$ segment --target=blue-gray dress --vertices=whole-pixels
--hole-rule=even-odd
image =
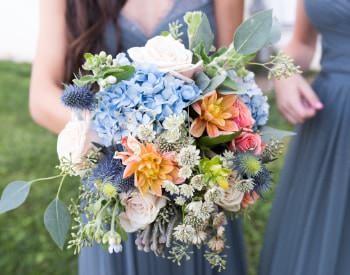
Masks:
[[[79,274],[82,275],[182,275],[213,275],[219,273],[212,270],[209,265],[203,257],[203,251],[197,251],[192,256],[192,260],[183,263],[180,267],[166,259],[157,257],[151,253],[146,253],[138,251],[135,245],[135,236],[131,236],[128,241],[124,244],[123,252],[119,254],[110,254],[98,246],[83,249],[79,259]],[[226,233],[227,237],[227,243],[230,247],[227,251],[228,258],[227,269],[222,275],[246,275],[245,254],[240,221],[229,222]],[[185,12],[192,10],[200,10],[206,13],[213,27],[214,23],[213,8],[211,0],[175,0],[170,13],[162,20],[161,24],[157,27],[152,36],[159,34],[160,32],[168,29],[168,23],[177,20],[183,22],[182,18]],[[131,47],[144,45],[148,38],[143,33],[136,25],[125,17],[121,16],[119,21],[122,35],[122,45],[123,49],[127,49]],[[115,53],[116,42],[114,32],[111,26],[107,31],[106,36],[109,47],[108,52]]]
[[[305,0],[306,11],[311,22],[322,35],[322,70],[313,86],[324,105],[324,109],[313,118],[298,128],[297,137],[292,141],[278,188],[266,234],[265,244],[261,254],[260,275],[345,275],[350,274],[350,0]]]

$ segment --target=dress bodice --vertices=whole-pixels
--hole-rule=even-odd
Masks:
[[[322,57],[321,62],[322,68],[322,72],[327,73],[333,73],[350,74],[350,0],[304,0],[307,14],[311,22],[320,33],[322,37]]]
[[[212,27],[213,31],[215,31],[215,24],[213,6],[212,0],[174,0],[173,5],[167,15],[165,15],[153,32],[149,37],[145,35],[138,25],[123,15],[120,15],[119,22],[119,26],[122,39],[121,43],[122,51],[124,51],[132,47],[139,46],[143,46],[149,38],[159,34],[163,31],[168,30],[168,24],[177,20],[184,25],[181,30],[186,35],[186,28],[183,19],[184,14],[189,11],[201,11],[206,14]],[[116,46],[117,44],[114,26],[111,24],[107,26],[106,35],[107,51],[112,54],[116,54]],[[187,36],[183,35],[183,40],[186,46],[188,45]]]

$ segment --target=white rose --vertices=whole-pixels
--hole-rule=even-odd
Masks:
[[[239,211],[241,207],[241,203],[243,199],[244,195],[244,193],[238,190],[232,186],[229,187],[229,188],[225,190],[224,195],[218,202],[215,202],[224,209],[231,212],[237,212]]]
[[[130,194],[121,194],[122,199],[122,203],[125,207],[125,212],[123,212],[119,215],[120,223],[123,229],[127,232],[134,232],[138,230],[143,229],[148,225],[152,223],[156,218],[158,214],[160,209],[166,205],[166,198],[158,197],[149,193],[143,195],[137,191],[135,191]]]
[[[83,120],[79,120],[74,114],[72,120],[67,123],[65,127],[60,133],[58,137],[57,144],[57,150],[58,156],[60,160],[65,159],[71,161],[73,165],[77,168],[82,161],[82,159],[88,152],[93,146],[92,142],[97,142],[101,141],[97,134],[92,128],[90,119]]]
[[[152,64],[157,66],[160,71],[167,72],[176,72],[180,73],[185,76],[190,78],[198,71],[202,69],[202,62],[198,62],[197,64],[192,64],[192,57],[193,55],[191,51],[185,48],[185,47],[182,43],[175,39],[170,35],[166,36],[156,36],[148,41],[144,47],[135,47],[131,48],[127,51],[130,57],[134,62],[142,64]]]

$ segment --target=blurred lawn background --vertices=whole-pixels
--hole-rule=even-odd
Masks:
[[[57,164],[56,149],[56,136],[34,124],[29,116],[28,107],[28,88],[30,77],[30,65],[1,61],[0,66],[0,193],[10,181],[21,179],[27,180],[55,175],[58,171],[54,168]],[[73,256],[71,251],[61,251],[57,248],[44,228],[43,219],[44,210],[56,194],[58,183],[57,181],[35,183],[28,200],[20,209],[0,216],[0,275],[39,275],[43,274],[58,275],[77,275],[77,257]],[[255,275],[264,232],[274,192],[271,191],[252,208],[250,218],[244,220],[245,237],[247,245],[247,253],[249,264],[249,275]],[[270,98],[271,106],[271,116],[269,125],[277,128],[290,130],[291,128],[278,114],[272,98]],[[61,196],[68,203],[71,197],[75,196],[78,182],[75,180],[66,182]],[[283,163],[283,156],[277,161],[269,165],[274,174],[275,183]]]

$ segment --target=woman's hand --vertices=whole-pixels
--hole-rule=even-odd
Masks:
[[[295,75],[289,78],[281,80],[275,81],[275,89],[276,93],[277,105],[279,110],[282,114],[290,123],[295,124],[303,123],[306,120],[314,116],[317,112],[323,108],[323,105],[315,93],[307,82],[301,75]]]

